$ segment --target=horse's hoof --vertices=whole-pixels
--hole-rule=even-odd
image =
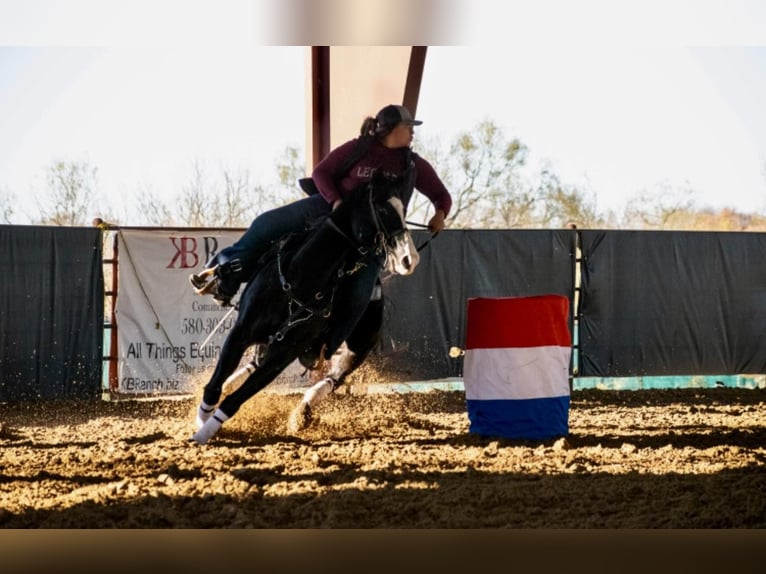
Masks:
[[[214,417],[208,419],[197,432],[193,434],[190,440],[200,445],[204,445],[220,430],[222,423]]]
[[[199,431],[193,434],[188,440],[189,443],[193,445],[204,445],[213,437],[202,434],[201,435]]]
[[[309,426],[313,418],[311,406],[306,401],[301,401],[298,405],[292,412],[288,421],[288,431],[291,433],[297,433]]]

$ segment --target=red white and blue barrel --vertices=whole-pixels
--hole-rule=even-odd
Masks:
[[[464,386],[471,432],[481,435],[518,439],[543,440],[567,435],[570,398],[569,371],[571,355],[571,338],[568,325],[569,299],[558,295],[545,295],[531,297],[469,298],[467,302],[467,327],[463,371]]]

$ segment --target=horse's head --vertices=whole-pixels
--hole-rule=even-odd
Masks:
[[[377,251],[381,256],[385,256],[385,267],[390,272],[405,275],[412,273],[419,262],[419,255],[405,221],[404,205],[402,200],[403,190],[403,181],[399,178],[392,178],[376,172],[370,182],[353,195],[354,211],[351,226],[355,240],[361,245]]]

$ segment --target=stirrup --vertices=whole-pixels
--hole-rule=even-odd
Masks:
[[[217,293],[217,278],[213,277],[208,280],[204,279],[201,275],[191,274],[189,280],[195,291],[199,295],[204,295],[212,293]]]
[[[188,279],[198,294],[208,294],[215,284],[214,282],[217,275],[216,272],[220,266],[216,265],[212,267],[204,269],[198,274],[191,274]]]
[[[204,286],[206,282],[204,278],[199,275],[195,274],[191,274],[189,277],[189,281],[195,289],[199,289]]]

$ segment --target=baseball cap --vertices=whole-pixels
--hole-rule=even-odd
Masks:
[[[399,105],[388,105],[380,110],[376,117],[378,124],[378,131],[387,131],[392,129],[400,123],[405,123],[409,125],[421,125],[423,121],[415,120],[410,112],[406,107]]]

